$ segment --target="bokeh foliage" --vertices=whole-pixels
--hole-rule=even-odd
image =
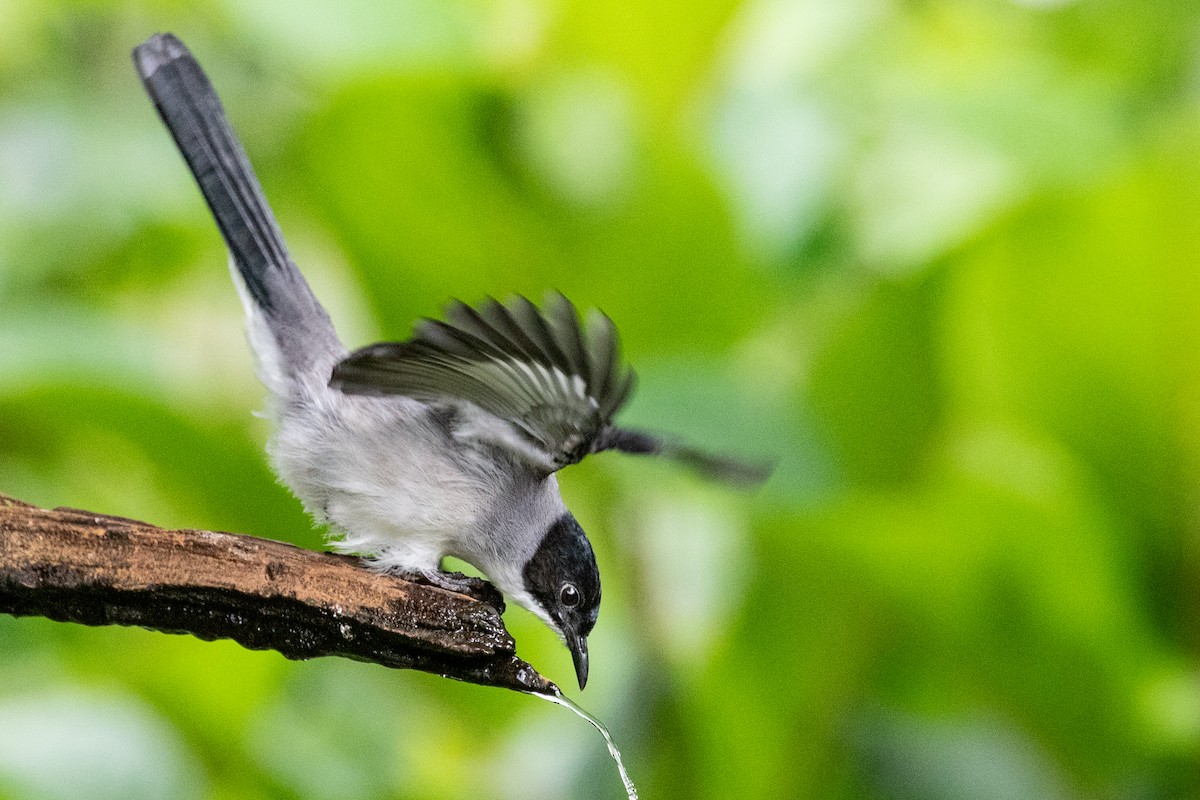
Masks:
[[[657,0],[349,0],[328,4],[0,0],[0,490],[46,506],[71,505],[177,526],[239,530],[319,547],[322,539],[264,465],[261,399],[216,230],[134,76],[127,51],[155,30],[176,31],[208,67],[254,160],[295,254],[350,345],[407,334],[414,317],[437,312],[446,298],[556,289],[615,318],[642,381],[626,421],[673,430],[706,445],[778,457],[776,475],[758,494],[709,486],[667,465],[603,455],[562,475],[563,490],[597,547],[606,591],[584,704],[610,724],[646,797],[1200,798],[1200,368],[1200,6],[1169,0],[765,0],[668,3]],[[0,798],[621,797],[621,787],[598,739],[581,721],[535,699],[347,662],[302,663],[189,638],[0,618]],[[569,686],[570,657],[538,622],[517,609],[507,614],[524,657]]]

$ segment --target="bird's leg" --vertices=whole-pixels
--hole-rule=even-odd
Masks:
[[[492,606],[501,613],[506,609],[502,593],[491,583],[480,578],[467,576],[460,572],[447,572],[432,568],[400,573],[402,577],[412,582],[434,586],[449,591],[465,595]]]
[[[401,578],[409,582],[438,588],[463,595],[492,606],[501,614],[505,609],[503,595],[493,584],[480,578],[467,576],[460,572],[449,572],[441,569],[442,558],[427,552],[416,552],[398,547],[388,547],[371,554],[361,556],[365,564],[372,570]]]

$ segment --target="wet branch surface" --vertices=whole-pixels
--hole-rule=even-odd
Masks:
[[[257,537],[200,530],[167,530],[138,521],[64,508],[45,510],[0,494],[0,612],[91,625],[132,625],[170,633],[187,633],[205,640],[231,639],[250,649],[272,649],[291,659],[339,656],[396,668],[416,669],[478,684],[542,693],[554,692],[554,685],[515,655],[515,645],[496,608],[475,598],[367,570],[356,558],[312,551]]]

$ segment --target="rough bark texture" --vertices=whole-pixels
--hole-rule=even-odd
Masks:
[[[355,558],[311,551],[256,537],[199,530],[165,530],[142,522],[65,508],[46,510],[0,495],[0,612],[21,616],[34,615],[89,625],[133,625],[171,633],[188,633],[206,640],[229,638],[251,649],[273,649],[291,659],[340,656],[396,668],[419,669],[459,680],[529,692],[553,693],[554,685],[515,655],[515,645],[494,605],[461,594],[369,571]]]

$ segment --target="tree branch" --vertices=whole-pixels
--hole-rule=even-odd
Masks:
[[[357,558],[316,552],[257,537],[199,530],[166,530],[138,521],[64,508],[47,511],[0,494],[0,612],[18,616],[34,615],[89,625],[133,625],[170,633],[188,633],[205,640],[229,638],[251,649],[273,649],[294,660],[336,655],[397,668],[417,669],[468,682],[543,694],[555,691],[554,685],[515,655],[515,645],[495,607],[472,597],[370,571]]]

